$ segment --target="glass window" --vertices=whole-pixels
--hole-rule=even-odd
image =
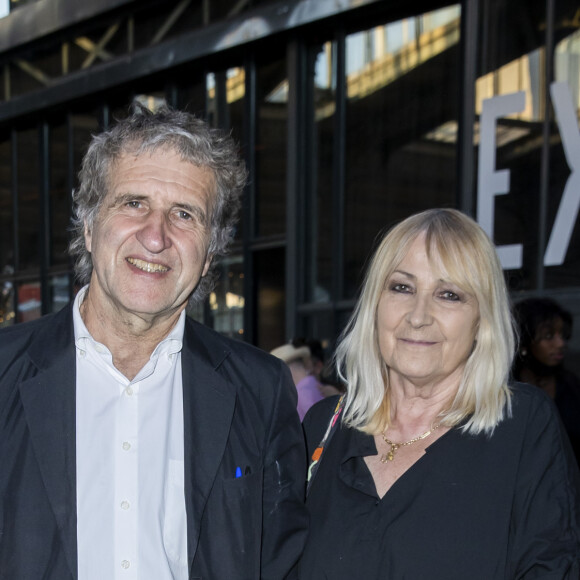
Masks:
[[[14,260],[14,228],[11,183],[12,185],[12,143],[8,137],[0,141],[0,327],[14,323],[15,319],[14,306],[14,294],[13,277],[15,265]]]
[[[41,286],[40,281],[36,280],[32,281],[29,281],[18,284],[18,308],[17,323],[25,322],[36,319],[41,317]]]
[[[551,258],[545,270],[545,283],[548,288],[580,286],[580,221],[579,216],[580,198],[580,152],[578,148],[578,119],[580,108],[580,33],[578,26],[580,11],[576,5],[571,6],[568,2],[558,2],[559,9],[556,20],[559,40],[555,48],[554,63],[555,81],[559,87],[552,87],[552,103],[555,111],[556,125],[553,131],[550,153],[550,175],[548,201],[548,250],[552,256],[545,255],[544,259]]]
[[[222,129],[230,133],[240,148],[240,153],[244,158],[246,153],[242,148],[245,84],[245,69],[240,67],[234,67],[221,72],[209,73],[206,78],[206,89],[207,117],[211,125]],[[243,222],[240,215],[235,234],[235,239],[241,242],[243,235]]]
[[[70,121],[72,133],[73,165],[76,168],[75,173],[75,188],[78,183],[76,174],[80,168],[82,160],[86,152],[91,139],[92,135],[99,132],[98,120],[99,116],[97,110],[83,112],[75,112],[70,115]]]
[[[534,288],[537,282],[537,261],[541,178],[542,124],[544,117],[544,75],[545,65],[544,34],[539,32],[545,28],[545,14],[539,3],[531,10],[525,0],[507,2],[484,3],[486,18],[482,20],[482,50],[479,61],[481,67],[476,84],[476,113],[479,119],[474,131],[478,154],[477,219],[490,235],[498,247],[511,290]],[[497,172],[503,172],[508,181],[498,187]],[[527,13],[526,19],[520,16],[525,9]],[[513,252],[510,258],[502,252]],[[497,119],[492,118],[494,108]]]
[[[310,235],[305,236],[307,269],[305,273],[306,291],[306,301],[311,302],[330,302],[332,293],[333,259],[336,250],[333,246],[333,161],[335,138],[336,106],[336,43],[327,42],[318,50],[313,52],[314,66],[313,109],[314,118],[312,139],[310,141],[311,150],[309,154],[314,160],[306,198],[308,219],[307,230]]]
[[[254,343],[263,349],[269,351],[286,342],[285,323],[285,248],[276,248],[259,251],[254,254],[254,278],[256,314]]]
[[[50,231],[51,239],[50,265],[69,265],[69,260],[67,252],[68,242],[68,234],[70,223],[71,193],[69,189],[68,175],[69,167],[67,162],[68,158],[68,126],[64,123],[59,125],[51,127],[50,136],[50,205],[51,213],[50,217],[51,223]]]
[[[187,77],[194,77],[192,84],[185,85],[177,87],[176,96],[176,100],[174,104],[177,108],[198,116],[204,118],[206,117],[206,87],[204,82],[198,78],[198,76],[189,72]]]
[[[149,93],[136,95],[132,98],[154,113],[156,111],[161,107],[168,104],[167,103],[165,96],[162,92],[153,93],[147,92]],[[122,105],[115,110],[115,114],[113,116],[113,122],[117,119],[125,118],[129,112],[130,103],[133,99],[129,98],[127,103]]]
[[[334,327],[334,312],[328,310],[304,316],[300,322],[300,335],[307,340],[319,340],[324,350],[325,358],[330,359],[334,346],[334,342],[336,335],[336,330]]]
[[[222,334],[235,338],[242,338],[244,331],[243,319],[244,305],[244,282],[243,259],[241,255],[237,256],[230,255],[220,261],[218,268],[220,276],[214,290],[209,296],[210,326]]]
[[[40,182],[39,167],[39,140],[38,129],[35,128],[18,132],[16,141],[17,157],[18,219],[19,257],[18,270],[40,269],[40,237],[41,233],[39,195]]]
[[[13,281],[2,277],[0,295],[0,327],[8,326],[14,324],[16,320],[14,297],[14,285]]]
[[[286,230],[286,176],[287,154],[287,114],[288,83],[285,59],[258,67],[257,76],[257,125],[254,129],[256,133],[256,172],[255,178],[258,236],[266,236],[284,234]]]
[[[77,175],[81,165],[82,160],[85,154],[91,139],[91,135],[99,132],[98,120],[99,116],[97,110],[83,112],[75,112],[70,115],[70,126],[71,124],[73,167],[75,168],[74,175],[74,187],[78,187],[78,179]],[[76,285],[75,290],[80,289]]]
[[[458,93],[460,11],[459,4],[449,8],[404,19],[350,35],[346,39],[346,112],[344,266],[344,293],[347,298],[355,295],[359,287],[364,264],[378,234],[385,228],[418,211],[432,207],[455,205],[456,181],[455,135],[458,115],[458,99],[450,97]]]
[[[49,289],[50,297],[49,312],[56,312],[65,306],[69,301],[69,276],[66,274],[59,275],[50,277],[49,282]]]

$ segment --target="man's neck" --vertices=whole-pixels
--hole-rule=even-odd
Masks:
[[[130,380],[134,378],[147,362],[158,344],[167,337],[179,319],[183,309],[176,311],[165,317],[148,320],[138,316],[111,316],[95,307],[91,300],[90,290],[88,291],[80,305],[80,313],[84,323],[94,340],[106,346],[112,354],[114,366]]]

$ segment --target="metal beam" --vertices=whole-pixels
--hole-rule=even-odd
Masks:
[[[113,59],[113,55],[110,53],[104,50],[104,48],[117,32],[120,26],[120,22],[117,22],[109,27],[97,44],[94,43],[86,37],[77,38],[75,42],[90,53],[82,64],[81,69],[85,69],[91,66],[96,58],[98,57],[105,61]]]
[[[182,0],[174,9],[169,15],[159,29],[150,43],[151,47],[160,43],[182,14],[187,8],[191,4],[191,0]]]
[[[33,65],[26,61],[22,60],[15,60],[14,63],[17,66],[23,71],[43,85],[48,86],[51,84],[51,78],[39,69]]]
[[[21,7],[0,19],[0,53],[15,49],[20,45],[33,42],[49,35],[117,9],[133,4],[137,6],[141,3],[136,0],[100,0],[94,2],[74,0],[45,0],[47,1],[34,2]]]
[[[457,205],[464,212],[473,217],[475,212],[474,201],[475,173],[474,158],[474,127],[476,118],[475,109],[475,87],[477,76],[477,61],[479,45],[478,39],[479,19],[479,0],[466,0],[462,6],[461,22],[462,68],[461,76],[462,82],[459,104],[460,112],[460,118],[457,151],[458,160],[457,199]]]
[[[195,60],[208,55],[230,50],[261,39],[336,15],[380,3],[385,0],[345,0],[339,3],[334,0],[317,0],[316,4],[310,0],[278,1],[249,11],[235,18],[220,21],[168,40],[154,47],[148,47],[130,54],[126,54],[92,68],[90,74],[85,71],[74,72],[67,77],[54,80],[47,89],[35,91],[0,104],[0,124],[48,107],[61,105],[72,99],[82,98]]]

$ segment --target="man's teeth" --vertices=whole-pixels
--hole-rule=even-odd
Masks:
[[[160,264],[156,264],[137,259],[132,258],[128,258],[127,261],[133,265],[141,270],[152,273],[155,272],[164,272],[168,271],[168,268]]]

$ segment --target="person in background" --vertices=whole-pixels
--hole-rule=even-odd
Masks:
[[[564,361],[568,342],[571,336],[573,320],[571,314],[552,299],[545,297],[524,299],[514,306],[514,314],[518,324],[520,341],[517,355],[514,362],[513,374],[515,379],[537,386],[547,393],[554,401],[572,444],[577,460],[580,465],[580,380],[570,371],[565,368]]]
[[[212,267],[232,239],[246,172],[233,139],[189,114],[164,107],[153,113],[136,103],[130,115],[109,130],[94,137],[83,160],[75,203],[74,239],[71,244],[78,279],[84,284],[73,303],[56,314],[0,331],[0,579],[5,580],[97,580],[281,579],[289,577],[302,551],[307,525],[303,496],[306,464],[302,430],[296,414],[296,392],[287,368],[279,360],[251,346],[225,338],[186,316],[187,302],[203,300],[212,288]]]
[[[304,342],[310,348],[313,370],[313,374],[318,381],[321,394],[325,397],[333,396],[342,393],[344,389],[332,366],[327,364],[323,345],[319,339],[309,339]]]
[[[508,383],[515,345],[509,302],[504,275],[493,244],[475,221],[455,209],[432,209],[410,217],[398,224],[383,238],[370,263],[358,303],[336,350],[337,366],[347,384],[346,396],[328,398],[312,407],[303,421],[311,462],[308,483],[309,534],[300,567],[300,579],[431,580],[578,580],[580,576],[580,477],[567,437],[551,401],[534,386]]]
[[[301,421],[310,407],[317,402],[323,399],[319,383],[313,373],[313,368],[310,349],[302,340],[297,341],[285,344],[274,349],[269,353],[285,362],[289,368],[296,388],[298,398],[297,403],[297,410]]]

